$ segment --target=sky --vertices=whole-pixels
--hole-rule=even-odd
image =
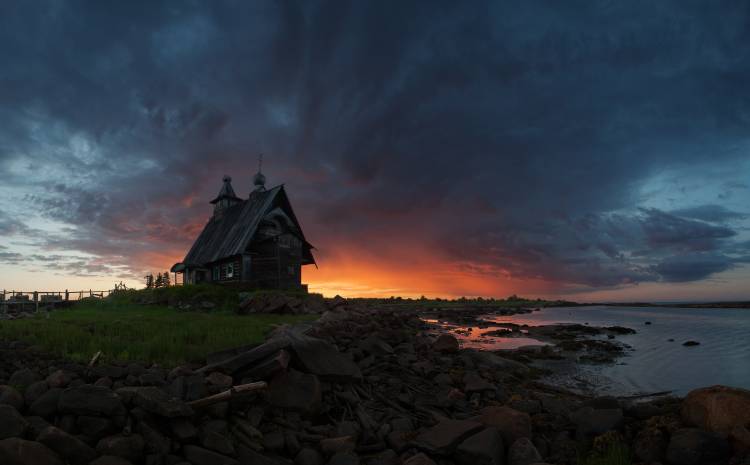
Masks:
[[[32,2],[0,2],[0,290],[110,289],[116,281],[141,287],[145,273],[165,270],[182,259],[208,218],[223,175],[231,175],[238,196],[249,195],[260,152],[269,186],[284,183],[319,265],[305,267],[303,278],[313,291],[350,296],[522,296],[590,301],[750,300],[750,3],[742,1],[640,0],[486,2],[422,1],[147,1],[141,2],[36,0]]]

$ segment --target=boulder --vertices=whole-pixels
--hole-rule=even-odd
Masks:
[[[455,447],[465,439],[482,428],[482,424],[477,421],[445,419],[434,426],[420,433],[414,440],[414,445],[419,448],[431,453],[442,454],[448,454],[452,452]]]
[[[97,441],[102,438],[114,432],[113,422],[107,418],[83,415],[76,418],[76,426],[81,433],[93,441]]]
[[[282,349],[266,358],[249,368],[241,372],[240,376],[249,382],[267,379],[287,369],[291,357],[289,351]]]
[[[499,431],[503,438],[505,444],[512,444],[517,440],[521,438],[531,438],[532,434],[532,428],[531,417],[526,413],[518,411],[509,407],[499,406],[488,406],[481,410],[480,415],[472,419],[477,421],[487,427],[495,427]]]
[[[617,408],[595,409],[588,406],[575,411],[571,416],[571,420],[576,426],[577,434],[581,437],[594,436],[599,435],[611,430],[615,430],[621,427],[624,421],[623,409]]]
[[[666,452],[666,461],[671,465],[709,465],[726,463],[730,455],[730,447],[724,436],[718,433],[705,431],[695,428],[685,428],[676,431],[672,434]]]
[[[93,461],[88,465],[133,465],[130,461],[120,457],[108,455],[104,455]]]
[[[55,452],[72,465],[86,465],[97,457],[96,451],[81,440],[53,426],[49,426],[41,432],[37,438],[37,441],[45,445]]]
[[[13,373],[8,381],[8,385],[19,387],[21,391],[25,391],[26,388],[35,382],[41,380],[41,377],[35,372],[27,368],[17,370]]]
[[[36,400],[49,390],[49,386],[46,381],[39,381],[30,385],[26,390],[24,394],[24,400],[26,405],[29,406],[33,404]],[[0,403],[4,403],[1,401],[0,399]]]
[[[273,378],[269,384],[266,394],[269,402],[276,407],[308,413],[316,412],[321,404],[321,389],[320,382],[316,375],[304,373],[291,369],[288,371],[280,374]]]
[[[488,391],[495,391],[495,386],[480,376],[477,372],[470,371],[465,373],[463,379],[464,387],[464,391],[467,393],[481,392]]]
[[[505,450],[502,437],[497,429],[491,427],[483,430],[469,437],[457,446],[456,453],[456,460],[459,465],[504,465],[505,461]]]
[[[681,415],[685,423],[710,431],[726,434],[740,448],[750,449],[750,432],[747,427],[750,423],[750,391],[743,389],[721,386],[713,386],[691,391],[684,400],[682,404]]]
[[[512,444],[508,452],[508,465],[532,465],[542,461],[542,458],[538,451],[529,438],[520,438]]]
[[[291,344],[291,340],[287,337],[279,337],[271,338],[263,344],[225,359],[216,362],[208,365],[198,371],[204,373],[209,373],[213,371],[220,371],[229,374],[235,374],[278,352],[279,350],[288,348]]]
[[[530,370],[527,366],[522,363],[502,357],[491,352],[483,351],[472,351],[471,353],[472,357],[477,365],[486,367],[503,372],[513,372],[524,373]]]
[[[359,465],[360,463],[359,457],[353,452],[340,452],[333,455],[328,462],[328,465]]]
[[[362,375],[359,368],[355,362],[342,354],[331,344],[321,339],[298,335],[293,335],[291,348],[304,371],[318,376],[324,380],[339,382],[356,382],[362,380]]]
[[[370,354],[378,356],[389,355],[394,353],[394,349],[391,345],[379,338],[375,336],[369,336],[360,342],[359,345],[360,349]]]
[[[33,402],[29,408],[29,413],[45,418],[49,418],[55,415],[58,409],[59,402],[63,389],[59,388],[54,388],[48,390]]]
[[[96,448],[99,453],[103,455],[112,455],[121,457],[137,464],[142,459],[145,444],[143,438],[139,435],[133,434],[128,436],[122,435],[117,435],[105,437],[99,441]]]
[[[651,463],[663,461],[668,443],[667,435],[658,428],[649,427],[645,428],[638,432],[632,446],[633,452],[637,458],[645,463]]]
[[[324,457],[316,450],[311,448],[306,447],[301,449],[295,456],[294,461],[295,465],[323,465],[324,461]]]
[[[436,465],[436,462],[424,453],[418,453],[409,458],[403,462],[403,465]]]
[[[80,386],[68,388],[62,391],[59,398],[58,406],[58,410],[63,413],[70,413],[78,415],[86,415],[109,416],[124,415],[125,409],[119,397],[111,390],[103,387],[86,384]]]
[[[175,398],[170,397],[165,391],[157,387],[151,386],[146,387],[141,387],[136,389],[135,394],[132,400],[135,405],[142,408],[146,411],[162,417],[171,418],[192,416],[194,412],[190,406],[183,402]]]
[[[0,439],[4,439],[16,437],[22,437],[28,426],[28,423],[14,407],[10,405],[0,405]]]
[[[6,439],[0,440],[0,464],[7,465],[64,465],[64,463],[57,454],[41,443],[15,438]]]
[[[68,386],[75,376],[73,373],[67,371],[61,370],[57,370],[51,374],[47,377],[46,381],[49,386],[53,388],[63,388]]]
[[[24,398],[14,387],[6,385],[0,385],[0,405],[9,405],[13,407],[18,410],[22,409],[24,405]]]
[[[206,382],[211,385],[219,388],[226,389],[232,387],[233,383],[233,379],[231,376],[224,374],[220,372],[213,372],[206,377]]]
[[[239,465],[239,462],[235,459],[204,448],[192,445],[188,445],[184,447],[184,456],[192,465]]]
[[[432,349],[437,352],[444,353],[453,353],[458,352],[459,348],[459,343],[456,337],[452,335],[448,334],[441,334],[435,341],[432,346]]]
[[[322,439],[320,442],[320,448],[322,452],[328,455],[333,455],[337,453],[348,452],[354,451],[356,447],[356,442],[353,436],[343,436],[339,437]]]

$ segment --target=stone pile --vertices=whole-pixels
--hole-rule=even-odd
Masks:
[[[264,344],[209,356],[205,366],[184,366],[169,370],[136,364],[87,367],[45,357],[18,343],[0,345],[0,464],[147,465],[295,464],[300,465],[489,465],[574,464],[581,444],[600,444],[609,439],[630,445],[638,462],[683,465],[739,462],[747,449],[747,409],[750,403],[747,391],[719,389],[693,394],[683,402],[670,398],[644,403],[630,403],[612,398],[585,398],[536,383],[535,370],[524,363],[487,352],[461,350],[452,336],[430,337],[415,312],[357,307],[341,303],[309,327],[279,328]],[[225,401],[194,403],[238,386],[261,381],[268,383],[265,390],[232,395]]]

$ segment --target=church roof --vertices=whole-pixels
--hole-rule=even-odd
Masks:
[[[287,212],[294,222],[305,245],[305,254],[309,259],[311,264],[315,262],[309,250],[313,247],[306,242],[282,185],[268,190],[259,190],[252,192],[247,200],[242,200],[224,210],[221,215],[214,215],[208,222],[183,261],[185,266],[202,266],[225,258],[243,253],[251,242],[263,217],[272,209],[280,206]]]
[[[209,203],[215,204],[224,199],[241,200],[235,193],[231,184],[231,180],[232,180],[230,176],[224,176],[222,188],[216,198]]]

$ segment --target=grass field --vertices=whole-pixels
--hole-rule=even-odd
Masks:
[[[313,320],[311,316],[261,315],[238,316],[228,312],[199,313],[195,312],[181,312],[162,306],[136,305],[125,300],[105,300],[81,302],[70,309],[54,311],[50,313],[42,312],[38,317],[0,322],[0,338],[8,340],[22,340],[42,348],[48,352],[80,362],[88,361],[98,350],[104,351],[105,360],[138,361],[172,367],[186,362],[199,361],[212,352],[262,341],[274,325]]]

